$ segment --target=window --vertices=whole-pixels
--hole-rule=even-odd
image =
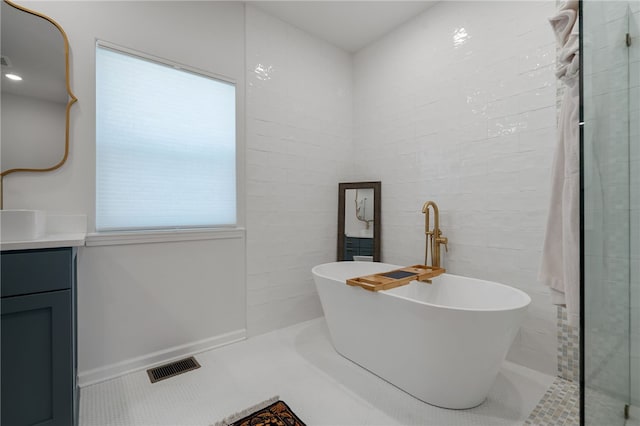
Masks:
[[[234,84],[179,65],[98,42],[96,52],[96,231],[207,227],[236,225],[236,104]]]

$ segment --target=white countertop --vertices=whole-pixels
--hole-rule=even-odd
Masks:
[[[349,232],[345,234],[347,237],[358,238],[368,238],[372,239],[373,237],[373,232],[366,233],[362,232],[355,232],[351,233]]]
[[[0,242],[0,250],[4,251],[13,250],[41,249],[44,248],[70,247],[79,246],[84,246],[85,244],[86,233],[62,233],[58,234],[49,234],[37,240]]]
[[[22,250],[67,247],[85,246],[87,223],[86,215],[64,214],[47,214],[46,231],[43,237],[28,240],[0,241],[0,250],[4,251],[13,250]]]

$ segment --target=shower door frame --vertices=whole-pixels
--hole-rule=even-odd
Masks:
[[[579,0],[578,14],[579,18],[579,117],[580,177],[580,270],[580,292],[579,351],[580,361],[579,382],[580,390],[579,401],[580,425],[584,426],[586,422],[586,391],[587,387],[586,370],[586,304],[586,294],[585,227],[585,117],[584,104],[585,100],[584,85],[584,21],[583,17],[584,11],[584,0]],[[629,376],[626,405],[623,412],[624,419],[628,419],[631,402],[631,339],[631,324],[629,324],[628,335],[629,364],[627,372]],[[631,111],[629,107],[631,100],[631,88],[629,84],[630,70],[629,56],[627,56],[627,89],[628,93],[627,102],[628,126],[631,121]],[[627,48],[629,45],[630,20],[629,10],[627,10]],[[629,199],[629,241],[631,245],[631,203]],[[627,135],[628,148],[632,143],[630,129]],[[631,171],[631,160],[629,156],[628,178],[630,181]],[[630,287],[632,278],[629,270],[628,284]],[[628,251],[629,265],[631,265],[631,252]],[[629,191],[631,191],[631,184],[629,180]],[[629,317],[632,311],[629,310]]]

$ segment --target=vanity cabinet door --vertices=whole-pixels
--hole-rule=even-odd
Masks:
[[[353,261],[353,256],[359,254],[359,239],[352,237],[345,237],[344,258],[345,261]]]
[[[65,426],[72,425],[74,421],[72,400],[73,396],[72,311],[71,289],[50,292],[1,298],[1,399],[0,423],[4,426],[39,425],[58,425]]]
[[[372,256],[373,254],[374,249],[373,240],[372,238],[361,238],[359,244],[359,255],[363,255]]]

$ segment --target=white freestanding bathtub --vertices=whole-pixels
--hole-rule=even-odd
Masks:
[[[335,262],[315,266],[312,271],[334,347],[342,355],[424,402],[441,407],[456,409],[472,408],[482,403],[495,380],[501,364],[520,327],[527,307],[531,300],[527,294],[517,289],[497,283],[447,274],[435,278],[431,284],[414,281],[409,284],[390,290],[373,292],[347,285],[345,279],[393,270],[402,267],[390,264],[366,262]]]

